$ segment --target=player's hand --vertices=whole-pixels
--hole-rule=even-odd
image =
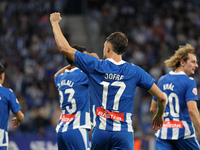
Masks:
[[[12,126],[13,128],[17,128],[20,124],[20,123],[15,116],[14,118],[13,116],[12,121]]]
[[[160,130],[162,128],[163,124],[163,116],[161,116],[157,114],[156,114],[153,119],[152,122],[152,128],[156,131]]]
[[[57,22],[58,24],[62,19],[59,12],[55,12],[55,13],[50,14],[50,19],[51,23]]]
[[[97,54],[95,53],[86,53],[89,55],[94,57],[99,58]]]

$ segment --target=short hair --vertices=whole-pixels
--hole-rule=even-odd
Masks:
[[[128,39],[124,33],[120,32],[115,32],[111,34],[106,38],[106,42],[110,42],[112,45],[112,50],[119,55],[123,54],[125,51],[128,45]]]
[[[4,73],[5,71],[5,69],[3,65],[1,63],[0,66],[0,74]]]
[[[86,47],[78,45],[79,44],[74,44],[70,47],[72,47],[79,51],[83,53],[85,51],[87,51]],[[65,56],[66,60],[70,65],[74,65],[74,62],[70,59]]]
[[[175,51],[175,54],[168,59],[164,61],[166,62],[163,62],[167,65],[165,66],[172,68],[170,67],[177,68],[180,66],[180,61],[183,60],[186,62],[189,59],[188,54],[190,53],[195,55],[196,57],[195,53],[195,49],[192,45],[188,44],[187,44],[183,46],[179,46],[179,49]]]

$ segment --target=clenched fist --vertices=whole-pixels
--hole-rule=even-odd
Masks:
[[[55,12],[55,13],[50,14],[50,19],[51,23],[55,22],[59,23],[62,19],[59,12]]]

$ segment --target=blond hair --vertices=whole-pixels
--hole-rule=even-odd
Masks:
[[[170,67],[174,68],[178,68],[180,65],[180,61],[182,60],[186,61],[190,58],[188,58],[188,54],[190,53],[195,55],[195,49],[192,45],[188,44],[187,44],[183,46],[179,46],[179,49],[174,52],[176,53],[164,62],[166,66],[172,68]]]

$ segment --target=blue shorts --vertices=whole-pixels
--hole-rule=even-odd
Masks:
[[[133,138],[133,132],[115,131],[110,131],[102,130],[95,128],[93,129],[92,138],[92,143],[91,150],[133,150],[134,139]]]
[[[67,130],[66,132],[62,132],[56,133],[56,138],[58,146],[58,150],[89,150],[90,148],[89,143],[89,139],[88,130],[86,129],[76,129],[72,130]]]
[[[198,140],[197,142],[196,138],[192,137],[193,138],[186,138],[188,139],[181,138],[177,140],[165,140],[158,138],[156,138],[156,150],[200,150]]]

